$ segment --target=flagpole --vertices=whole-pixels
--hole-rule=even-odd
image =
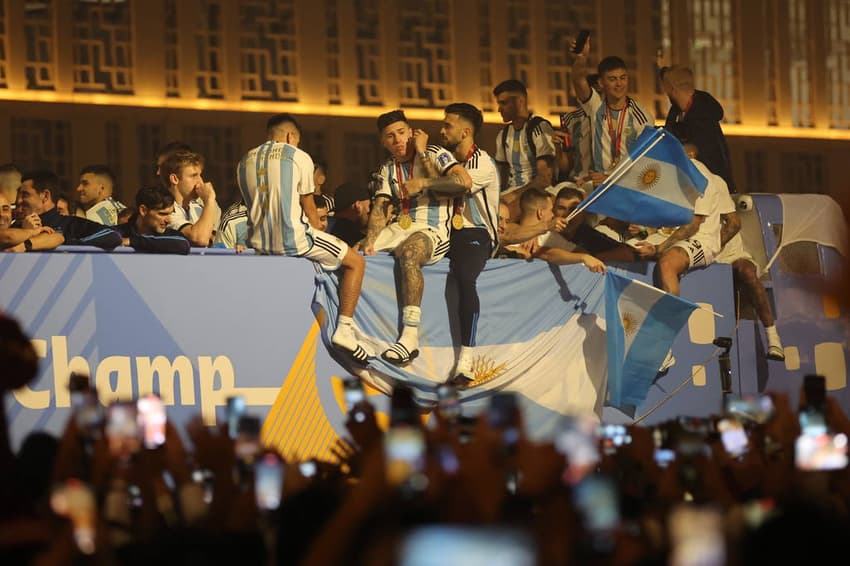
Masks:
[[[581,202],[578,207],[571,212],[566,219],[567,223],[578,214],[596,201],[600,197],[633,166],[641,158],[657,145],[665,135],[668,135],[662,127],[656,130],[661,134],[651,143],[636,157],[627,161],[620,163],[610,175],[603,185],[604,188],[591,198]]]

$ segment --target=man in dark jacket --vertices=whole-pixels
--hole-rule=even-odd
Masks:
[[[124,241],[123,243],[132,247],[138,252],[155,253],[188,254],[190,250],[190,242],[181,232],[167,227],[174,211],[174,197],[166,188],[157,186],[151,186],[138,191],[136,198],[136,210],[127,222],[116,226]]]
[[[699,158],[711,172],[723,178],[731,194],[737,191],[733,182],[728,146],[720,125],[724,115],[723,106],[710,94],[703,91],[695,90],[693,73],[691,69],[680,65],[674,65],[664,70],[661,76],[663,87],[671,102],[671,107],[666,118],[665,128],[674,134],[679,140],[685,140],[697,146]]]
[[[23,176],[22,183],[17,195],[16,206],[16,227],[26,228],[49,227],[63,236],[65,245],[89,245],[109,250],[121,245],[121,236],[114,230],[101,224],[79,217],[61,215],[56,207],[54,196],[59,194],[59,178],[51,171],[36,171]]]

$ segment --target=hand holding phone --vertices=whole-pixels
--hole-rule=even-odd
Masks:
[[[139,451],[141,445],[140,440],[140,431],[138,421],[138,410],[135,402],[129,401],[118,401],[108,407],[105,431],[111,455],[124,459]]]
[[[575,43],[571,51],[574,54],[581,54],[584,50],[586,44],[590,36],[590,30],[586,29],[582,29],[576,38]]]
[[[263,511],[272,511],[279,507],[282,496],[284,476],[284,468],[282,460],[276,452],[266,451],[257,459],[254,469],[256,503],[258,508]]]
[[[138,420],[142,435],[144,447],[148,449],[155,449],[165,444],[166,424],[167,420],[165,407],[161,399],[156,394],[149,394],[149,395],[139,398],[137,402]]]

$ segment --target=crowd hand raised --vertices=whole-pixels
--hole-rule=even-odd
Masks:
[[[529,259],[533,257],[541,247],[538,242],[537,238],[533,238],[521,243],[516,246],[516,251],[526,259]]]
[[[581,54],[575,54],[573,51],[576,45],[577,38],[571,38],[569,46],[570,46],[569,51],[574,57],[580,56],[585,57],[589,56],[591,41],[592,37],[588,37],[582,50]]]
[[[350,434],[356,446],[365,451],[373,445],[379,443],[383,434],[378,426],[373,407],[369,404],[364,406],[356,412],[357,419],[353,418],[351,412],[347,417],[345,423],[346,428]]]
[[[607,174],[602,173],[595,171],[590,171],[588,178],[593,184],[594,188],[602,184],[607,180],[608,176]]]
[[[362,451],[344,438],[338,438],[331,448],[331,453],[337,458],[342,472],[354,477],[360,477],[362,470]]]

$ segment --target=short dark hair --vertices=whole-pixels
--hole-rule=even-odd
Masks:
[[[514,79],[508,79],[498,84],[493,90],[493,95],[496,96],[504,92],[520,92],[523,96],[527,96],[527,90],[525,85],[521,81]]]
[[[68,211],[71,216],[77,215],[76,214],[78,207],[77,201],[73,198],[68,191],[64,191],[55,196],[54,200],[57,204],[60,200],[65,200],[68,205]]]
[[[445,111],[446,114],[456,114],[471,124],[473,128],[473,134],[477,134],[483,124],[483,116],[481,111],[476,107],[467,103],[453,103],[446,106]]]
[[[267,134],[271,134],[273,130],[284,124],[291,123],[300,136],[302,133],[302,129],[295,117],[288,113],[280,113],[269,118],[266,124],[266,128]]]
[[[314,172],[317,170],[321,169],[323,173],[327,174],[328,169],[327,167],[327,163],[321,160],[313,159],[314,165]]]
[[[556,199],[568,199],[566,200],[577,198],[580,200],[583,200],[585,196],[583,192],[577,188],[571,187],[563,187],[557,194]]]
[[[136,205],[136,209],[143,205],[152,210],[159,210],[170,206],[174,204],[174,198],[170,191],[164,187],[158,186],[150,186],[140,189],[137,193],[135,199]]]
[[[330,205],[329,200],[325,195],[321,194],[316,194],[314,193],[313,197],[316,208],[325,208],[329,210],[331,209]]]
[[[625,62],[620,57],[614,56],[608,56],[601,60],[598,66],[598,73],[600,77],[609,71],[620,69],[627,69]]]
[[[398,109],[382,114],[378,117],[376,122],[378,131],[380,134],[387,126],[400,121],[410,125],[404,113],[403,110]]]
[[[79,176],[81,177],[86,174],[91,174],[108,178],[113,187],[116,183],[116,177],[113,171],[108,166],[99,164],[94,164],[92,165],[87,165],[80,170]]]
[[[344,211],[350,208],[355,202],[365,200],[371,200],[371,195],[367,184],[354,182],[345,182],[336,188],[334,195],[334,207],[336,211]]]
[[[542,189],[536,188],[530,188],[523,192],[520,198],[520,206],[522,213],[536,211],[550,196],[548,192]]]
[[[58,176],[50,170],[35,170],[22,175],[22,182],[30,180],[35,191],[41,193],[48,191],[51,197],[51,200],[55,201],[56,197],[59,193],[60,181]]]

